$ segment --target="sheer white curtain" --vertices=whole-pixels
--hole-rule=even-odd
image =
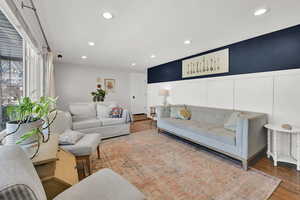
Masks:
[[[44,82],[45,88],[45,96],[52,97],[54,98],[55,96],[55,86],[54,75],[53,54],[54,53],[50,52],[44,55],[44,68],[45,72],[44,74],[45,78]]]
[[[38,52],[30,43],[26,42],[24,42],[25,56],[24,61],[25,59],[25,95],[32,98],[33,99],[37,99],[42,96],[44,95],[44,78],[43,73],[44,75],[43,64],[43,59],[42,52]]]

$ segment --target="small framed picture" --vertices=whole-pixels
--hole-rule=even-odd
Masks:
[[[104,79],[105,91],[108,93],[114,93],[115,91],[115,85],[116,87],[115,83],[116,85],[115,81],[116,83],[115,79]]]

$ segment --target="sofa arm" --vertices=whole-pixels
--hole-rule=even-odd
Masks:
[[[166,118],[170,117],[170,106],[157,106],[156,109],[156,116],[158,119],[161,118]]]
[[[126,109],[124,109],[122,113],[122,118],[125,119],[125,123],[129,123],[133,121],[133,118],[131,112],[130,112]]]
[[[240,148],[242,158],[248,159],[258,153],[266,147],[267,143],[267,136],[266,131],[264,127],[265,124],[267,124],[268,118],[266,114],[261,114],[259,115],[253,116],[246,118],[240,118],[238,121],[237,131],[236,134],[237,140],[237,144]]]
[[[145,196],[135,187],[127,181],[122,177],[109,169],[103,169],[84,179],[77,184],[68,189],[57,196],[53,200],[82,200],[86,199],[91,200],[97,200],[101,199],[110,200],[115,200],[119,199],[126,200],[146,200]]]

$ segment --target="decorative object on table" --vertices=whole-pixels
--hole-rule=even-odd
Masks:
[[[192,119],[191,118],[191,113],[187,108],[187,106],[184,106],[184,108],[180,109],[178,113],[179,119],[188,120]]]
[[[159,96],[163,96],[163,105],[166,106],[168,105],[167,97],[169,96],[169,90],[165,89],[160,89],[159,92]]]
[[[32,101],[29,97],[25,97],[20,99],[17,105],[10,105],[7,109],[7,114],[9,117],[10,121],[7,122],[6,127],[6,135],[2,140],[6,139],[4,145],[9,145],[18,144],[29,154],[31,159],[35,157],[38,152],[40,147],[40,143],[47,143],[50,138],[50,126],[56,118],[56,107],[55,109],[56,99],[48,97],[40,97],[38,101]],[[54,117],[51,118],[50,116],[54,111],[55,113]],[[42,131],[48,129],[47,134]],[[37,147],[34,151],[32,147]]]
[[[100,83],[99,85],[98,83],[97,88],[95,92],[91,92],[92,98],[93,96],[93,101],[96,102],[103,102],[105,98],[106,94],[106,91],[102,89],[102,87]]]
[[[283,124],[281,127],[284,129],[288,130],[292,130],[292,126],[289,124]]]
[[[278,126],[270,124],[263,126],[268,129],[268,146],[267,155],[269,159],[272,155],[272,157],[274,161],[274,166],[277,166],[277,162],[285,162],[297,165],[297,170],[300,171],[300,128],[293,128],[292,130],[288,130],[278,125]],[[293,149],[293,137],[297,138],[296,139],[296,148],[295,148],[297,152],[296,152],[294,156],[292,151]],[[287,154],[283,151],[288,147],[289,150],[288,155],[284,155]]]
[[[219,51],[192,58],[188,59],[182,61],[182,78],[186,78],[190,77],[199,76],[209,75],[223,73],[229,72],[229,49],[225,49]]]
[[[116,84],[115,86],[116,82],[115,84],[115,79],[105,79],[104,81],[105,87],[105,91],[106,89],[107,93],[114,93],[115,91]]]

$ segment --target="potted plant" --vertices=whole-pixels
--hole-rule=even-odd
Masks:
[[[10,120],[6,124],[6,129],[5,144],[18,144],[23,146],[36,143],[37,144],[37,148],[31,158],[35,157],[39,150],[40,142],[45,143],[49,141],[50,135],[50,126],[56,118],[56,112],[55,105],[57,100],[49,97],[41,97],[36,101],[32,101],[29,97],[25,97],[20,99],[16,105],[11,105],[7,107],[7,114]],[[46,129],[48,130],[47,135],[47,139],[42,131]],[[52,113],[55,112],[54,118]],[[51,115],[52,117],[51,121],[50,119]]]
[[[93,101],[96,102],[103,102],[105,98],[106,93],[105,90],[102,89],[100,83],[99,85],[98,83],[97,88],[95,92],[91,92],[92,98],[93,96]]]

